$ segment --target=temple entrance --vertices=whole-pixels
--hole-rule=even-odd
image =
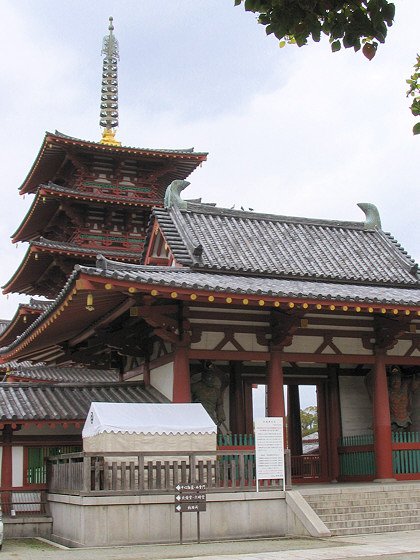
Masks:
[[[300,385],[292,383],[287,385],[286,391],[287,397],[286,402],[287,424],[287,445],[291,453],[292,481],[297,482],[312,482],[321,478],[321,458],[318,419],[318,393],[316,385]]]
[[[294,483],[322,481],[328,479],[326,473],[322,471],[322,467],[326,462],[320,459],[327,454],[326,448],[320,449],[320,442],[325,444],[326,438],[319,437],[318,412],[318,393],[322,393],[322,382],[319,391],[317,384],[300,384],[289,382],[284,388],[284,395],[286,407],[287,447],[291,452],[292,479]],[[266,385],[253,385],[252,393],[254,418],[266,416]],[[325,433],[325,423],[321,418],[321,427]]]
[[[310,366],[286,363],[283,367],[285,416],[285,421],[287,430],[286,445],[291,455],[292,478],[295,483],[306,482],[322,482],[337,479],[339,473],[337,448],[340,431],[340,424],[337,391],[337,372],[329,365]],[[192,388],[197,386],[197,379],[207,377],[210,370],[217,376],[220,395],[217,400],[219,407],[215,411],[217,417],[222,411],[222,416],[218,418],[220,448],[229,447],[253,446],[254,420],[258,417],[268,416],[268,371],[266,362],[246,362],[239,360],[222,361],[216,360],[210,361],[197,361],[190,365]],[[193,398],[197,403],[197,396],[192,389]]]

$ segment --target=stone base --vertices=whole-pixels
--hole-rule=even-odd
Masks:
[[[48,539],[51,538],[52,530],[52,516],[36,515],[27,515],[29,516],[3,517],[4,531],[4,538],[41,537]]]
[[[150,495],[82,496],[55,494],[48,494],[49,507],[54,521],[54,528],[52,539],[61,544],[73,547],[83,547],[167,543],[176,543],[180,541],[180,514],[175,512],[175,495]],[[200,512],[200,536],[202,541],[238,538],[279,537],[289,534],[291,526],[293,534],[299,533],[306,536],[310,534],[286,503],[286,493],[281,491],[260,492],[236,492],[207,494],[206,512]],[[184,512],[182,516],[183,542],[193,542],[197,540],[197,513]]]

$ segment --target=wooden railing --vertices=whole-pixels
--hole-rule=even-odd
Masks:
[[[27,515],[46,514],[46,495],[45,490],[25,490],[12,488],[10,489],[2,489],[0,492],[0,503],[3,515],[13,517]]]
[[[373,479],[376,471],[373,434],[358,436],[351,436],[340,439],[338,448],[340,460],[340,477],[343,479],[357,479],[364,480]],[[420,479],[420,444],[418,432],[394,432],[392,435],[392,442],[393,464],[394,474],[397,479]]]
[[[320,477],[320,459],[319,455],[302,455],[298,456],[291,456],[291,474],[293,481],[298,482],[302,479],[316,479]]]
[[[255,491],[255,452],[237,450],[233,456],[231,451],[216,451],[196,452],[145,452],[138,454],[117,452],[101,454],[95,453],[75,453],[46,458],[47,468],[47,488],[49,492],[65,493],[112,494],[150,494],[175,492],[178,484],[198,483],[205,484],[208,492],[245,491]],[[259,484],[261,490],[278,490],[283,488],[283,480],[266,480]],[[286,453],[285,458],[286,485],[290,484],[290,456]]]

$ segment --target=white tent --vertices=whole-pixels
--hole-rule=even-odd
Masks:
[[[84,451],[99,452],[106,452],[173,451],[199,451],[216,449],[217,427],[201,404],[197,403],[162,404],[150,403],[114,403],[92,402],[82,433]]]

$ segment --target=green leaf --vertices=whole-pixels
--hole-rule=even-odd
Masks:
[[[341,44],[339,40],[335,41],[331,44],[332,53],[333,52],[338,52],[341,48]]]
[[[420,122],[419,123],[415,123],[417,124],[413,127],[413,134],[416,135],[420,134]]]
[[[385,6],[382,10],[382,14],[384,19],[390,27],[392,24],[393,20],[395,16],[395,5],[392,3]]]

